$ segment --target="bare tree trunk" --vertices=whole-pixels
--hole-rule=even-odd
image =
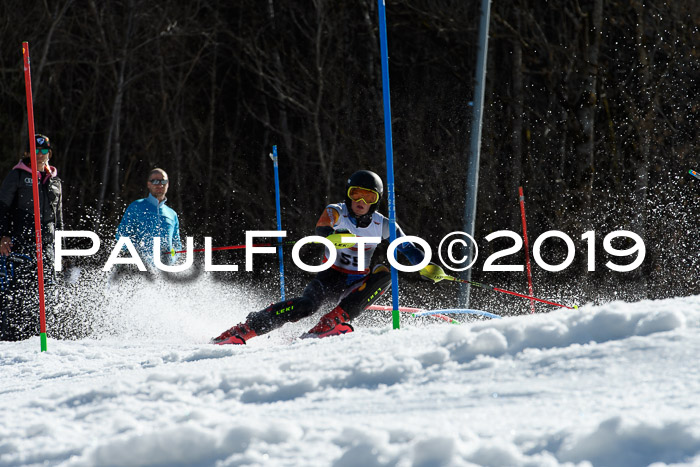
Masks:
[[[132,34],[133,18],[133,2],[130,1],[128,10],[127,27],[123,39],[123,43],[119,61],[119,68],[117,76],[116,89],[112,107],[109,129],[105,145],[104,163],[101,180],[101,185],[97,205],[96,222],[100,222],[102,212],[106,196],[107,187],[109,182],[110,169],[117,172],[113,178],[115,186],[118,185],[119,176],[120,152],[120,125],[122,105],[125,89],[125,76],[128,57],[128,50],[129,40]],[[114,160],[112,160],[112,150],[114,150]]]
[[[233,120],[233,127],[231,130],[230,134],[233,145],[228,154],[227,165],[227,174],[233,174],[236,166],[236,154],[239,148],[236,143],[236,138],[239,133],[239,129],[241,118],[241,112],[242,106],[237,106],[235,112],[235,116]],[[225,199],[225,208],[231,210],[233,205],[234,197],[234,185],[227,176]],[[232,233],[235,232],[234,227],[237,223],[233,222],[225,222],[225,238],[231,238]],[[237,102],[240,102],[240,86],[238,86],[236,92]],[[237,82],[240,78],[239,70],[235,73]],[[229,214],[230,219],[232,216],[232,210]]]
[[[214,56],[212,61],[210,85],[209,120],[208,148],[207,149],[207,169],[205,193],[204,206],[205,212],[210,212],[210,203],[211,195],[213,191],[212,187],[213,163],[214,159],[215,129],[216,106],[218,93],[217,84],[217,47],[215,42],[213,48],[213,52]]]
[[[568,176],[567,177],[566,161],[570,159],[566,127],[564,126],[559,133],[560,138],[558,150],[559,154],[559,181],[562,186],[566,183]],[[566,123],[569,117],[569,113],[566,107],[562,106],[560,110],[560,121]]]
[[[316,96],[314,101],[313,114],[313,130],[316,147],[321,168],[321,175],[324,182],[324,197],[329,196],[331,191],[333,162],[331,155],[325,152],[323,141],[323,131],[321,127],[321,116],[323,104],[324,86],[323,49],[323,31],[325,22],[324,0],[317,0],[314,2],[316,10],[316,27],[314,43],[315,49],[315,68],[317,79]]]
[[[53,19],[49,28],[45,35],[45,39],[44,44],[33,81],[33,96],[35,100],[37,100],[41,89],[39,85],[41,82],[41,76],[46,65],[47,59],[53,36],[59,24],[65,15],[73,0],[67,0],[63,5],[60,10],[54,12]],[[56,5],[56,10],[58,10],[58,5]]]
[[[595,0],[592,9],[589,26],[584,32],[586,36],[585,51],[585,67],[583,81],[583,101],[578,114],[582,129],[582,140],[577,146],[577,153],[584,182],[585,211],[589,213],[586,228],[592,227],[590,216],[593,210],[592,199],[595,174],[595,113],[597,105],[597,84],[599,55],[603,5],[603,0]]]
[[[648,194],[649,169],[651,146],[651,133],[654,128],[654,117],[650,93],[651,73],[649,63],[649,57],[644,42],[645,24],[644,20],[645,8],[641,2],[635,1],[634,8],[637,16],[635,42],[639,62],[640,84],[639,94],[640,98],[639,105],[638,140],[637,159],[635,169],[635,188],[634,195],[636,210],[636,215],[634,219],[634,231],[642,237],[646,238],[646,207]],[[640,293],[646,296],[646,278],[639,267],[637,272],[640,283]]]
[[[184,190],[182,158],[183,150],[183,141],[184,129],[182,123],[185,114],[182,95],[181,93],[176,100],[177,106],[174,113],[177,119],[177,137],[173,142],[174,151],[173,156],[175,168],[175,178],[176,182],[175,199],[174,206],[177,211],[182,212],[183,206],[183,188]]]
[[[578,162],[576,179],[580,181],[580,186],[583,193],[582,223],[586,231],[594,229],[593,185],[595,178],[595,115],[597,104],[597,89],[598,63],[602,17],[603,0],[594,0],[591,12],[585,18],[583,31],[585,39],[584,44],[584,66],[582,83],[583,91],[583,97],[577,114],[581,127],[581,136],[576,148]],[[587,294],[591,294],[594,286],[585,266],[584,267],[580,284]]]
[[[171,181],[171,188],[176,185],[179,189],[172,192],[176,202],[170,202],[171,206],[174,206],[176,211],[180,209],[181,205],[181,193],[182,189],[180,163],[180,152],[181,146],[179,138],[178,131],[174,122],[182,116],[178,112],[177,103],[179,99],[179,86],[175,86],[175,90],[171,96],[172,86],[166,81],[166,77],[174,73],[166,67],[164,55],[161,51],[158,57],[160,61],[159,66],[159,79],[161,104],[160,115],[165,116],[163,120],[167,131],[167,141],[170,147],[170,152],[169,177]],[[182,78],[175,80],[180,84]]]
[[[359,2],[363,10],[363,15],[364,25],[367,31],[367,36],[374,38],[371,42],[372,46],[366,60],[367,77],[372,81],[369,82],[377,84],[369,86],[368,92],[369,101],[377,108],[373,111],[367,109],[368,112],[378,115],[382,115],[382,108],[383,102],[381,97],[382,89],[381,72],[375,64],[381,63],[380,39],[378,34],[375,29],[375,21],[378,15],[374,10],[375,2]],[[377,140],[382,131],[378,125],[371,125],[371,136],[373,140]]]
[[[124,77],[126,65],[126,57],[124,57],[124,61],[120,71],[120,79],[119,86],[120,92],[119,101],[117,109],[118,114],[116,116],[114,123],[114,129],[113,144],[114,148],[112,174],[113,199],[116,201],[120,198],[121,194],[120,177],[122,171],[121,142],[121,124],[123,103],[126,92],[124,82]]]
[[[277,95],[279,103],[279,126],[286,150],[291,152],[293,150],[291,134],[289,129],[287,111],[284,97],[279,86],[277,86]],[[275,69],[279,79],[283,79],[284,75],[284,71],[278,49],[275,47],[272,53],[275,66]],[[275,19],[274,0],[268,0],[268,12],[269,18],[272,24],[272,29],[275,34],[277,33],[276,23]]]
[[[509,188],[508,196],[515,197],[522,180],[522,146],[523,124],[523,104],[524,100],[523,91],[523,62],[522,45],[520,37],[515,37],[512,41],[513,50],[512,75],[512,100],[513,126],[511,136],[511,181]],[[519,33],[521,26],[520,9],[515,7],[514,12],[516,19],[515,26]],[[519,220],[517,211],[513,210],[512,214],[511,225],[518,225]]]

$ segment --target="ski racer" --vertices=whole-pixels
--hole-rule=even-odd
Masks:
[[[250,313],[244,322],[231,328],[212,340],[216,344],[244,344],[251,338],[268,333],[288,322],[296,322],[313,314],[326,302],[332,303],[333,309],[321,317],[318,324],[301,337],[324,337],[352,332],[350,321],[357,317],[386,291],[392,281],[389,269],[383,265],[377,265],[370,271],[370,263],[377,244],[364,245],[364,263],[358,268],[358,252],[356,244],[343,247],[341,236],[379,237],[385,240],[390,236],[388,219],[376,211],[383,194],[383,184],[379,175],[367,170],[360,170],[350,176],[345,187],[345,201],[337,204],[331,204],[326,207],[315,227],[316,235],[326,237],[339,246],[335,262],[329,268],[318,273],[306,287],[301,297],[276,303],[260,311]],[[405,242],[397,248],[413,266],[424,261],[424,251],[409,242]],[[420,272],[427,280],[434,280],[423,270],[430,270],[430,264]],[[396,229],[397,238],[405,236],[397,224]],[[327,250],[323,262],[329,259]]]

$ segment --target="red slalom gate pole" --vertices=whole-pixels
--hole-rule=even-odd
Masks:
[[[28,42],[22,42],[24,65],[24,69],[28,122],[28,129],[30,144],[30,152],[32,171],[33,198],[35,225],[38,274],[38,287],[40,310],[40,329],[41,351],[47,351],[44,281],[43,256],[40,215],[38,183],[38,170],[36,156],[36,148],[31,81],[29,50]]]
[[[528,299],[532,301],[536,301],[547,304],[557,306],[562,308],[571,309],[575,309],[579,308],[576,305],[572,307],[551,301],[540,299],[535,297],[522,294],[504,289],[496,287],[492,287],[492,290],[499,292],[516,296]]]
[[[546,300],[532,296],[529,296],[490,285],[474,281],[469,281],[451,276],[445,275],[441,276],[440,280],[447,280],[455,282],[466,283],[479,288],[512,295],[527,299],[536,301],[547,304],[569,309],[578,309],[577,304],[572,307],[551,301]]]
[[[531,268],[529,249],[529,245],[527,233],[523,188],[520,185],[519,190],[519,199],[523,231],[523,235],[526,259],[526,267],[528,283],[528,290],[530,297],[534,296]],[[531,313],[535,314],[535,300],[530,300],[531,309]]]

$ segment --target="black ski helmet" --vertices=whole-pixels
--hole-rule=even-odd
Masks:
[[[374,172],[366,170],[361,170],[352,174],[348,179],[345,188],[345,199],[346,205],[350,208],[352,201],[348,196],[348,192],[349,188],[355,186],[372,190],[379,194],[379,199],[376,203],[371,205],[368,214],[372,214],[377,209],[378,205],[382,198],[383,192],[383,183],[380,177]]]

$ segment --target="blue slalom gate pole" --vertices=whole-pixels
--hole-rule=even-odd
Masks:
[[[280,192],[278,162],[277,146],[273,144],[273,152],[271,155],[272,161],[273,159],[275,184],[276,202],[277,228],[278,232],[282,230],[281,223],[281,215]],[[280,274],[280,280],[281,300],[285,300],[285,291],[284,268],[283,258],[282,237],[278,237],[278,254]]]
[[[382,73],[383,100],[384,106],[385,143],[386,149],[387,181],[387,191],[388,209],[390,228],[390,241],[393,242],[396,238],[396,224],[393,155],[390,96],[389,77],[388,54],[385,7],[384,0],[378,0],[380,42]],[[391,265],[392,299],[392,320],[394,329],[400,329],[398,273],[395,267]]]

